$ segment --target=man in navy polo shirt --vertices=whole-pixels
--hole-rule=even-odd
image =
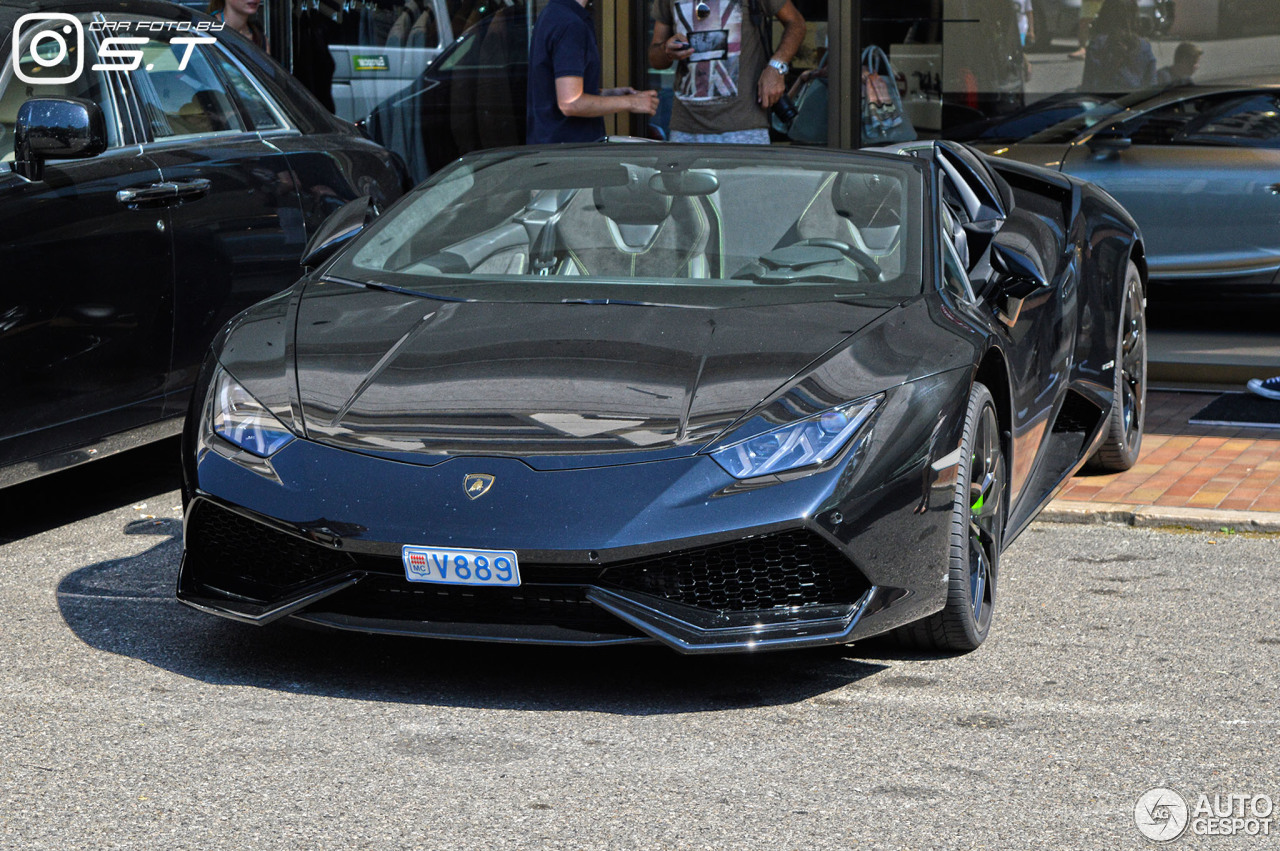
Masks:
[[[624,112],[653,115],[659,105],[656,91],[637,92],[629,87],[600,91],[601,59],[587,0],[551,0],[537,19],[531,40],[527,106],[527,140],[529,144],[597,141],[605,135],[603,115]]]

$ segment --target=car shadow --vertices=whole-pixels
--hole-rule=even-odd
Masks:
[[[175,600],[174,589],[181,552],[181,523],[171,519],[146,519],[127,524],[124,534],[157,536],[156,544],[140,554],[86,566],[65,576],[57,589],[62,619],[83,642],[100,651],[130,657],[200,682],[360,700],[513,710],[567,710],[643,716],[794,704],[847,686],[882,672],[890,666],[858,658],[848,647],[752,655],[686,657],[656,645],[586,648],[469,643],[309,629],[282,624],[257,627],[231,622],[189,609]]]
[[[6,488],[4,492],[5,510],[0,516],[0,544],[12,542],[178,489],[181,485],[179,438],[175,436],[106,458],[56,472]]]

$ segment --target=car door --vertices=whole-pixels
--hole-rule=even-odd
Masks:
[[[88,28],[89,16],[80,16],[60,61],[54,62],[59,35],[50,33],[67,22],[49,21],[13,36],[19,40],[18,63],[10,62],[11,46],[3,45],[5,60],[0,80],[0,297],[0,468],[31,460],[37,469],[56,468],[69,460],[62,456],[112,434],[159,419],[163,409],[163,391],[171,354],[173,261],[164,208],[125,204],[121,195],[159,182],[159,166],[137,146],[121,106],[123,95],[112,74],[95,71],[96,37]],[[88,160],[48,161],[39,182],[12,173],[14,127],[20,105],[32,97],[83,97],[100,105],[107,120],[108,150]],[[30,55],[30,44],[42,33],[41,48],[56,48],[38,64]]]
[[[1280,268],[1280,117],[1280,91],[1222,91],[1183,99],[1109,126],[1110,136],[1131,141],[1128,148],[1094,142],[1074,146],[1065,159],[1063,170],[1101,185],[1127,208],[1142,229],[1152,278],[1166,280],[1216,278],[1242,283],[1268,283]]]
[[[996,329],[1009,371],[1011,400],[1010,523],[1019,522],[1036,502],[1036,482],[1055,473],[1045,467],[1051,423],[1067,385],[1070,359],[1077,333],[1074,278],[1057,270],[1061,246],[1039,235],[1035,217],[1007,207],[985,166],[961,147],[940,145],[940,234],[944,283],[955,292],[969,291],[968,301],[984,319],[982,323]],[[1023,300],[1015,321],[996,320],[1003,308],[990,261],[990,243],[998,238],[1034,258],[1043,268],[1048,284]],[[1022,501],[1024,491],[1033,494],[1029,502]]]
[[[165,185],[176,186],[182,200],[166,209],[167,227],[172,237],[175,267],[173,356],[168,388],[176,393],[175,406],[186,405],[180,393],[192,384],[204,352],[217,330],[241,309],[289,286],[299,275],[298,263],[307,240],[298,193],[285,154],[260,136],[261,131],[282,129],[285,120],[236,62],[217,43],[192,45],[172,40],[182,32],[147,32],[141,65],[130,73],[145,139],[142,149],[158,166]]]

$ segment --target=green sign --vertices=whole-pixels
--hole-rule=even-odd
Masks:
[[[354,72],[384,72],[389,71],[389,60],[387,55],[378,54],[380,55],[353,55],[352,59]]]

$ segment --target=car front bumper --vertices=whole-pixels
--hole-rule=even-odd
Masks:
[[[287,617],[347,630],[475,640],[563,644],[661,643],[687,654],[808,647],[857,640],[927,616],[945,602],[949,520],[955,484],[929,447],[932,425],[892,399],[864,440],[824,470],[766,481],[734,481],[707,455],[591,468],[537,471],[515,458],[456,457],[428,466],[363,455],[298,438],[263,464],[201,439],[188,461],[185,547],[177,594],[182,601],[207,612],[258,625]],[[507,588],[445,585],[408,581],[402,558],[404,545],[515,551],[522,585]],[[491,490],[470,500],[462,482],[477,474],[495,477]]]

